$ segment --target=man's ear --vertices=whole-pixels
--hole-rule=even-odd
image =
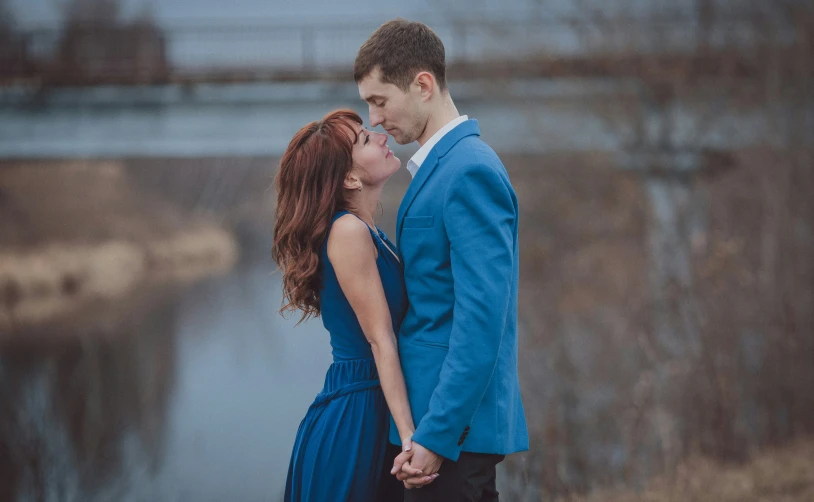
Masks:
[[[417,87],[420,94],[425,101],[431,99],[435,92],[435,83],[436,85],[435,77],[429,71],[422,71],[417,74],[412,84]]]

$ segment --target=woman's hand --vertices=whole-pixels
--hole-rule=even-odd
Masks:
[[[401,438],[402,450],[402,452],[410,452],[412,449],[412,434]]]

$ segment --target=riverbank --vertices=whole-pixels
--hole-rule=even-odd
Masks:
[[[786,446],[767,450],[743,465],[737,466],[724,464],[703,458],[691,459],[685,462],[672,475],[655,478],[643,491],[624,490],[600,492],[592,496],[560,499],[559,502],[793,502],[808,502],[814,499],[814,439],[800,439]]]
[[[184,213],[164,199],[153,196],[138,189],[120,161],[72,161],[68,162],[28,162],[0,164],[0,325],[0,333],[8,333],[18,327],[46,321],[53,321],[78,310],[94,301],[126,298],[128,293],[147,283],[170,283],[188,281],[228,271],[239,258],[238,244],[232,233],[214,219],[205,215]]]

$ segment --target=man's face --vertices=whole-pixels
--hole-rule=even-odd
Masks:
[[[364,101],[368,103],[370,126],[374,127],[381,125],[394,139],[397,143],[402,145],[411,143],[420,137],[426,126],[427,119],[420,93],[420,87],[414,84],[405,92],[393,84],[382,82],[380,78],[380,70],[377,68],[358,84],[360,96]]]

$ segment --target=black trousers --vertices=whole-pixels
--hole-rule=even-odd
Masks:
[[[457,463],[445,458],[439,470],[439,477],[431,483],[421,488],[403,489],[403,499],[394,496],[394,502],[463,502],[499,502],[499,496],[496,486],[496,466],[504,459],[504,455],[485,454],[462,452]],[[400,448],[390,445],[393,449],[388,457],[394,459],[400,452]]]

